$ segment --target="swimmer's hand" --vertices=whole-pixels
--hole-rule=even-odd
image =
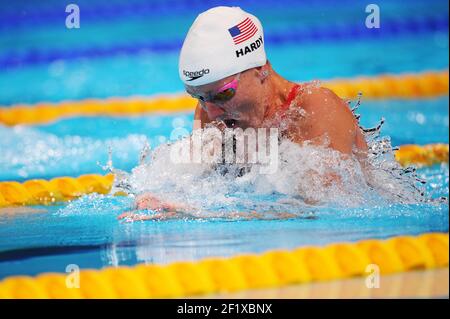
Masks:
[[[135,206],[136,210],[143,210],[145,209],[157,211],[172,211],[183,210],[190,209],[186,205],[178,204],[179,203],[164,202],[151,193],[145,193],[137,196],[135,202]]]
[[[135,204],[135,211],[126,212],[116,217],[120,220],[124,220],[128,222],[134,221],[155,220],[161,220],[177,218],[185,214],[185,212],[194,210],[190,207],[182,204],[163,201],[161,200],[151,193],[144,193],[136,197]],[[156,212],[156,214],[149,215],[135,212],[141,210],[151,210]]]
[[[126,222],[142,221],[151,220],[159,220],[174,219],[179,217],[181,213],[177,212],[166,212],[149,215],[140,213],[132,212],[125,212],[117,217],[118,220],[123,220]]]
[[[221,216],[216,213],[203,212],[199,215],[182,212],[163,212],[150,215],[133,212],[126,212],[118,216],[118,219],[126,222],[145,221],[151,220],[153,221],[157,221],[188,218],[193,219],[216,218],[225,218],[233,220],[274,220],[298,218],[300,215],[287,212],[269,212],[259,213],[255,211],[243,212],[245,211],[235,211],[233,212],[228,212]],[[313,219],[316,217],[310,215],[303,217],[306,219]]]

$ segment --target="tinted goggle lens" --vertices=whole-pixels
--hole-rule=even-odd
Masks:
[[[233,88],[229,88],[227,89],[222,91],[216,94],[211,98],[206,98],[200,95],[198,95],[190,93],[192,97],[197,99],[202,102],[225,102],[231,100],[234,96],[236,92],[237,91]]]
[[[236,92],[237,91],[233,88],[229,88],[227,89],[222,91],[213,96],[213,101],[222,102],[224,102],[228,101],[233,98]]]

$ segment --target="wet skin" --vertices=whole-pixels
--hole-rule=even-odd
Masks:
[[[286,114],[286,120],[289,124],[284,134],[293,141],[301,144],[307,141],[321,145],[325,136],[329,142],[328,147],[349,155],[359,150],[363,152],[367,151],[367,144],[355,118],[347,103],[330,90],[326,88],[304,84],[294,100],[293,106]],[[241,74],[236,94],[230,101],[223,103],[202,102],[207,106],[205,111],[198,102],[195,112],[195,120],[194,129],[199,128],[216,121],[229,121],[236,127],[246,128],[271,127],[279,125],[273,121],[281,111],[282,106],[286,100],[290,90],[295,84],[284,79],[273,71],[269,63],[264,66],[248,70]],[[232,80],[234,75],[210,84],[194,87],[186,87],[186,91],[201,95],[217,89]],[[262,75],[263,71],[268,71],[270,75],[266,77]]]

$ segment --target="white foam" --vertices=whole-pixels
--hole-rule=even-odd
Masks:
[[[229,164],[227,174],[220,174],[215,165],[209,164],[179,164],[170,161],[171,148],[178,147],[180,143],[188,143],[187,138],[171,144],[162,144],[151,152],[149,160],[133,169],[130,175],[122,171],[115,187],[123,190],[119,183],[127,185],[126,190],[132,193],[152,192],[165,200],[179,202],[195,207],[200,211],[214,210],[219,212],[233,209],[291,211],[318,205],[330,205],[344,207],[353,207],[386,203],[416,203],[424,200],[414,172],[405,170],[395,161],[389,139],[378,137],[379,129],[367,135],[369,146],[368,170],[364,171],[355,156],[343,160],[341,153],[325,146],[318,146],[306,144],[302,146],[283,138],[279,145],[279,167],[275,174],[259,174],[258,164],[252,164],[249,172],[241,176],[232,172],[240,171],[236,165]],[[324,176],[335,176],[331,182],[324,181]]]

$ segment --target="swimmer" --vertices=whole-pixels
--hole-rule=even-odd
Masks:
[[[329,89],[308,83],[298,84],[285,79],[274,70],[265,53],[263,29],[259,19],[237,7],[225,7],[221,6],[205,11],[198,16],[189,30],[182,47],[179,59],[179,75],[185,86],[186,92],[198,100],[194,118],[194,129],[204,128],[212,123],[225,123],[226,127],[238,128],[266,128],[275,127],[280,128],[281,135],[299,144],[307,143],[324,145],[341,153],[343,157],[354,155],[364,159],[367,149],[366,141],[355,117],[348,104]],[[158,201],[150,194],[145,194],[137,199],[137,208],[153,208]],[[324,176],[325,181],[333,180],[336,176]],[[173,211],[173,205],[169,204],[168,210]],[[166,205],[161,203],[161,210]]]
[[[367,144],[355,118],[347,103],[329,89],[308,84],[297,84],[289,81],[276,73],[267,59],[264,47],[264,38],[262,25],[256,17],[236,7],[215,7],[199,15],[189,30],[181,50],[179,62],[179,73],[188,94],[199,100],[195,112],[195,128],[203,127],[213,121],[223,121],[228,126],[244,128],[272,127],[278,125],[274,120],[284,116],[296,116],[283,133],[295,142],[300,143],[307,141],[319,143],[325,135],[329,140],[329,147],[346,154],[351,154],[356,150],[367,151]],[[301,112],[295,112],[291,108],[301,109]]]

